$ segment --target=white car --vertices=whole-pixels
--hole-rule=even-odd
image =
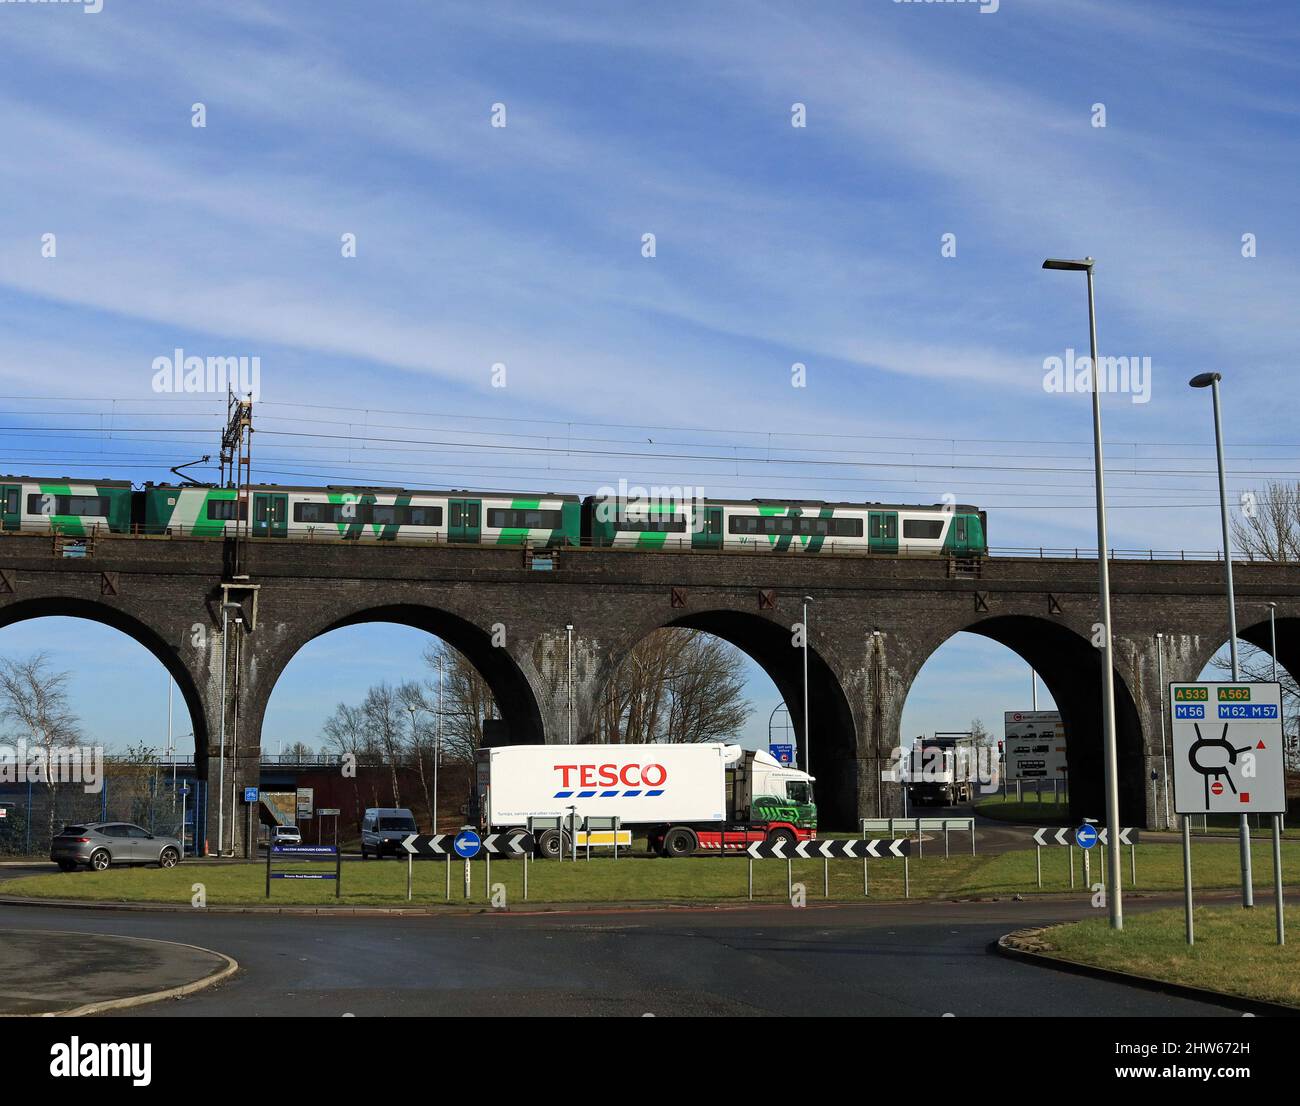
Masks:
[[[274,831],[271,842],[272,845],[300,845],[302,841],[301,831],[295,826],[277,826]]]

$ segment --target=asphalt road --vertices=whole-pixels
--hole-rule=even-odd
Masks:
[[[240,961],[239,974],[195,995],[125,1012],[126,1016],[559,1015],[670,1015],[1094,1016],[1240,1016],[1233,1010],[1011,961],[988,952],[989,944],[1013,928],[1089,914],[1083,903],[1005,901],[986,903],[869,904],[835,907],[631,911],[575,914],[350,917],[119,912],[1,906],[0,928],[121,934],[183,941],[224,952]]]

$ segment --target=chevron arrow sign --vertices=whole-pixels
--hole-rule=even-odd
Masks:
[[[748,846],[747,853],[752,859],[888,859],[909,856],[911,851],[911,841],[907,839],[827,839],[797,842],[791,849],[783,840],[772,843],[756,842]]]
[[[1074,844],[1071,829],[1063,827],[1054,830],[1049,827],[1037,828],[1032,836],[1037,846],[1050,846],[1054,845],[1069,846]]]
[[[535,850],[535,841],[530,833],[520,830],[507,831],[487,834],[483,839],[482,848],[489,854],[504,856],[508,858],[520,857],[526,854],[532,854]]]
[[[787,853],[787,842],[783,839],[778,839],[772,843],[764,842],[753,842],[746,849],[747,855],[752,859],[789,859],[793,857],[793,852]]]
[[[443,834],[426,835],[412,834],[402,839],[402,847],[410,854],[417,857],[442,857],[453,853],[452,843],[454,839],[453,835]]]
[[[1134,845],[1138,843],[1139,839],[1139,833],[1138,828],[1132,827],[1121,827],[1118,833],[1118,841],[1120,845]],[[1108,844],[1107,828],[1100,828],[1098,832],[1099,834],[1099,840],[1102,845]]]

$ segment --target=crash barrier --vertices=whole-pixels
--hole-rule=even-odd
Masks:
[[[580,845],[586,848],[586,860],[590,861],[592,847],[612,847],[614,860],[618,859],[620,845],[626,850],[632,844],[632,835],[630,830],[621,829],[621,819],[617,817],[585,817],[583,821],[583,827],[575,841],[575,848]]]
[[[341,884],[342,858],[340,850],[335,846],[285,845],[271,845],[267,851],[265,898],[270,898],[272,880],[279,879],[306,880],[335,880],[335,897],[341,897]],[[335,872],[301,871],[273,871],[273,861],[278,860],[303,863],[305,862],[334,861]]]
[[[757,859],[784,859],[787,863],[787,894],[793,895],[792,863],[794,859],[823,859],[824,897],[829,898],[829,863],[831,859],[861,859],[863,863],[864,897],[869,896],[867,860],[901,858],[904,862],[904,886],[905,898],[910,897],[910,884],[908,861],[911,851],[911,841],[907,839],[864,839],[825,839],[791,842],[781,837],[769,842],[753,842],[745,850],[748,860],[748,898],[753,901],[753,862]]]
[[[946,860],[950,855],[949,832],[953,831],[969,834],[971,855],[975,855],[975,821],[973,817],[913,817],[907,818],[861,819],[861,828],[864,838],[869,834],[904,834],[917,836],[917,859],[923,858],[924,833],[942,833],[944,842],[944,853]]]

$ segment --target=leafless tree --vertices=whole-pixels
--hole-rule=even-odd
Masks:
[[[1292,484],[1274,481],[1268,483],[1262,491],[1245,493],[1240,510],[1234,514],[1231,526],[1235,550],[1251,559],[1278,562],[1294,562],[1300,559],[1300,483]]]
[[[80,722],[68,703],[68,673],[51,671],[48,654],[38,653],[26,659],[0,658],[0,716],[16,725],[22,738],[42,751],[46,766],[52,768],[56,762],[58,749],[78,744],[81,739]],[[55,803],[59,781],[55,780],[53,770],[42,774],[48,790],[48,829],[51,839],[54,833]]]
[[[735,737],[754,708],[744,697],[743,655],[722,640],[702,632],[678,629],[666,629],[650,634],[637,645],[611,679],[597,717],[597,740],[609,742],[636,743],[668,742],[683,743],[726,740]]]
[[[463,654],[440,640],[426,648],[424,659],[430,674],[426,679],[424,695],[436,713],[439,696],[438,670],[440,658],[442,662],[442,752],[444,761],[472,765],[477,750],[483,743],[483,720],[499,717],[495,700],[486,680]]]
[[[1300,689],[1295,676],[1279,666],[1277,674],[1281,690],[1286,766],[1289,772],[1300,772]],[[1272,656],[1267,652],[1257,648],[1245,641],[1238,640],[1239,670],[1241,679],[1251,681],[1272,681]],[[1226,646],[1211,660],[1212,667],[1226,679],[1232,679],[1230,654]]]
[[[431,764],[438,753],[436,746],[436,727],[431,728],[427,721],[430,709],[420,684],[413,681],[406,681],[398,686],[396,693],[399,702],[410,718],[410,756],[416,763],[421,787],[427,808],[431,813],[435,808],[432,798],[426,764]],[[437,826],[432,826],[430,832],[437,832]]]
[[[398,770],[403,753],[404,737],[409,725],[409,716],[393,687],[386,682],[381,682],[368,690],[361,706],[366,728],[375,747],[381,752],[384,764],[389,768],[392,796],[392,806],[402,806]]]
[[[360,808],[359,785],[356,768],[372,751],[363,711],[359,708],[340,702],[322,728],[323,748],[337,752],[340,756],[351,757],[353,770],[349,774],[354,796],[354,809]],[[376,795],[374,805],[379,806]]]

